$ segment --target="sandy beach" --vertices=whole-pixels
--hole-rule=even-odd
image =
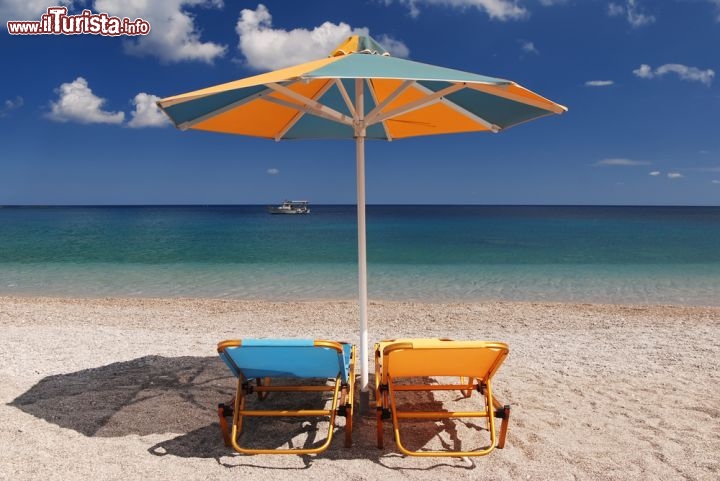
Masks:
[[[720,308],[498,302],[442,304],[438,303],[370,302],[370,342],[391,337],[443,337],[497,340],[509,343],[512,352],[495,378],[494,393],[513,408],[506,448],[474,460],[406,458],[398,454],[387,423],[385,449],[376,449],[374,417],[355,416],[354,448],[342,448],[342,427],[326,452],[317,456],[240,456],[222,445],[215,414],[216,403],[229,400],[235,383],[214,349],[219,340],[252,337],[307,337],[357,341],[357,306],[353,301],[284,302],[172,299],[91,299],[0,297],[0,480],[36,480],[244,479],[249,476],[273,479],[519,479],[716,480],[720,472]],[[421,446],[438,442],[447,426],[441,424],[434,433],[426,429],[410,432]],[[276,430],[265,436],[278,445],[299,434]],[[463,425],[462,435],[473,433]]]

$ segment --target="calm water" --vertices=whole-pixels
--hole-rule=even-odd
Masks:
[[[388,206],[367,206],[370,299],[467,300],[505,299],[720,305],[720,208],[670,207]],[[261,205],[192,207],[100,207],[0,208],[0,294],[38,294],[80,296],[159,296],[298,299],[355,298],[357,286],[355,206],[314,206],[310,216],[270,216]]]

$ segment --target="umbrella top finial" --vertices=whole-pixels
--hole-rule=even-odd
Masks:
[[[379,55],[388,56],[390,55],[379,43],[369,36],[359,35],[353,35],[344,40],[328,57],[335,57],[357,53]]]

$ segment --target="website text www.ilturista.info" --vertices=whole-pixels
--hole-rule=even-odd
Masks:
[[[146,35],[150,32],[151,26],[148,22],[140,18],[133,20],[108,15],[107,13],[94,13],[87,9],[76,15],[69,15],[66,7],[48,7],[46,12],[39,21],[7,21],[8,32],[12,35],[65,35],[88,34],[108,36],[118,36],[125,35],[129,36]]]

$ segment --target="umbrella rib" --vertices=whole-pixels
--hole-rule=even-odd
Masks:
[[[326,105],[293,91],[286,87],[276,83],[268,83],[267,86],[273,90],[300,102],[300,105],[287,101],[286,106],[310,113],[343,124],[353,126],[353,119],[337,111]],[[263,100],[273,101],[282,105],[282,99],[271,97],[267,97]]]
[[[305,113],[304,111],[298,111],[293,117],[278,133],[275,137],[275,141],[280,141],[288,131],[302,118]],[[326,82],[323,86],[312,98],[312,100],[316,100],[322,97],[332,86],[332,82]]]
[[[346,122],[339,120],[334,116],[321,110],[316,110],[309,106],[300,104],[274,97],[266,96],[263,100],[283,106],[299,112],[308,113],[325,119],[343,124],[352,126],[352,122]]]
[[[377,114],[371,121],[367,122],[367,125],[371,125],[395,117],[402,115],[438,102],[443,96],[448,95],[462,89],[466,86],[466,83],[462,83],[454,84],[444,89],[435,92],[427,96],[406,104],[383,114]]]
[[[441,103],[461,115],[468,118],[474,122],[483,126],[495,133],[499,132],[502,128],[498,125],[494,124],[483,118],[478,116],[446,98],[441,98]],[[431,90],[419,84],[418,83],[417,88],[427,94],[432,94]]]
[[[376,106],[373,110],[374,112],[378,107],[378,101],[376,92],[374,87],[371,81],[371,79],[367,79],[368,90],[369,90],[373,100]],[[381,123],[387,139],[389,141],[393,140],[385,121],[382,121]],[[367,120],[367,115],[366,118]]]
[[[350,98],[349,95],[342,82],[340,78],[334,78],[334,82],[337,87],[351,114],[355,118],[356,116],[355,107]]]
[[[177,127],[181,130],[187,130],[204,121],[217,115],[220,115],[228,111],[241,106],[252,101],[260,99],[274,92],[270,89],[264,90],[222,107],[206,113],[194,119],[177,124]],[[291,84],[297,82],[293,80]]]
[[[377,114],[378,116],[380,112],[403,92],[412,85],[417,83],[413,80],[405,80],[402,84],[391,93],[369,113],[366,117],[367,120],[372,121]]]

